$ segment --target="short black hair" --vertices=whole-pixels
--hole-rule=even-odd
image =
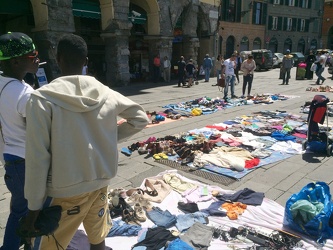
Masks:
[[[66,64],[70,65],[71,64],[83,64],[85,63],[88,52],[87,44],[83,38],[77,35],[73,34],[66,34],[62,36],[58,42],[57,51],[57,55],[63,57],[64,60]]]

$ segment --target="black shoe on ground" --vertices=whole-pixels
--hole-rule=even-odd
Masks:
[[[233,95],[230,97],[234,99],[235,98],[239,98],[235,95]]]

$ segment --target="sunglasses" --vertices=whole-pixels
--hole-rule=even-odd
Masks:
[[[39,60],[38,55],[38,51],[35,51],[35,55],[29,55],[25,57],[32,59],[34,63],[35,62],[38,60]]]

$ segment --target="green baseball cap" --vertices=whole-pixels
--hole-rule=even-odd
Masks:
[[[9,33],[0,36],[0,60],[6,60],[24,55],[35,50],[35,46],[33,43],[32,39],[27,35],[23,33],[19,32],[7,32]]]

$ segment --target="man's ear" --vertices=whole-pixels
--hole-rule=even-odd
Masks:
[[[88,66],[88,57],[86,57],[84,66]]]

